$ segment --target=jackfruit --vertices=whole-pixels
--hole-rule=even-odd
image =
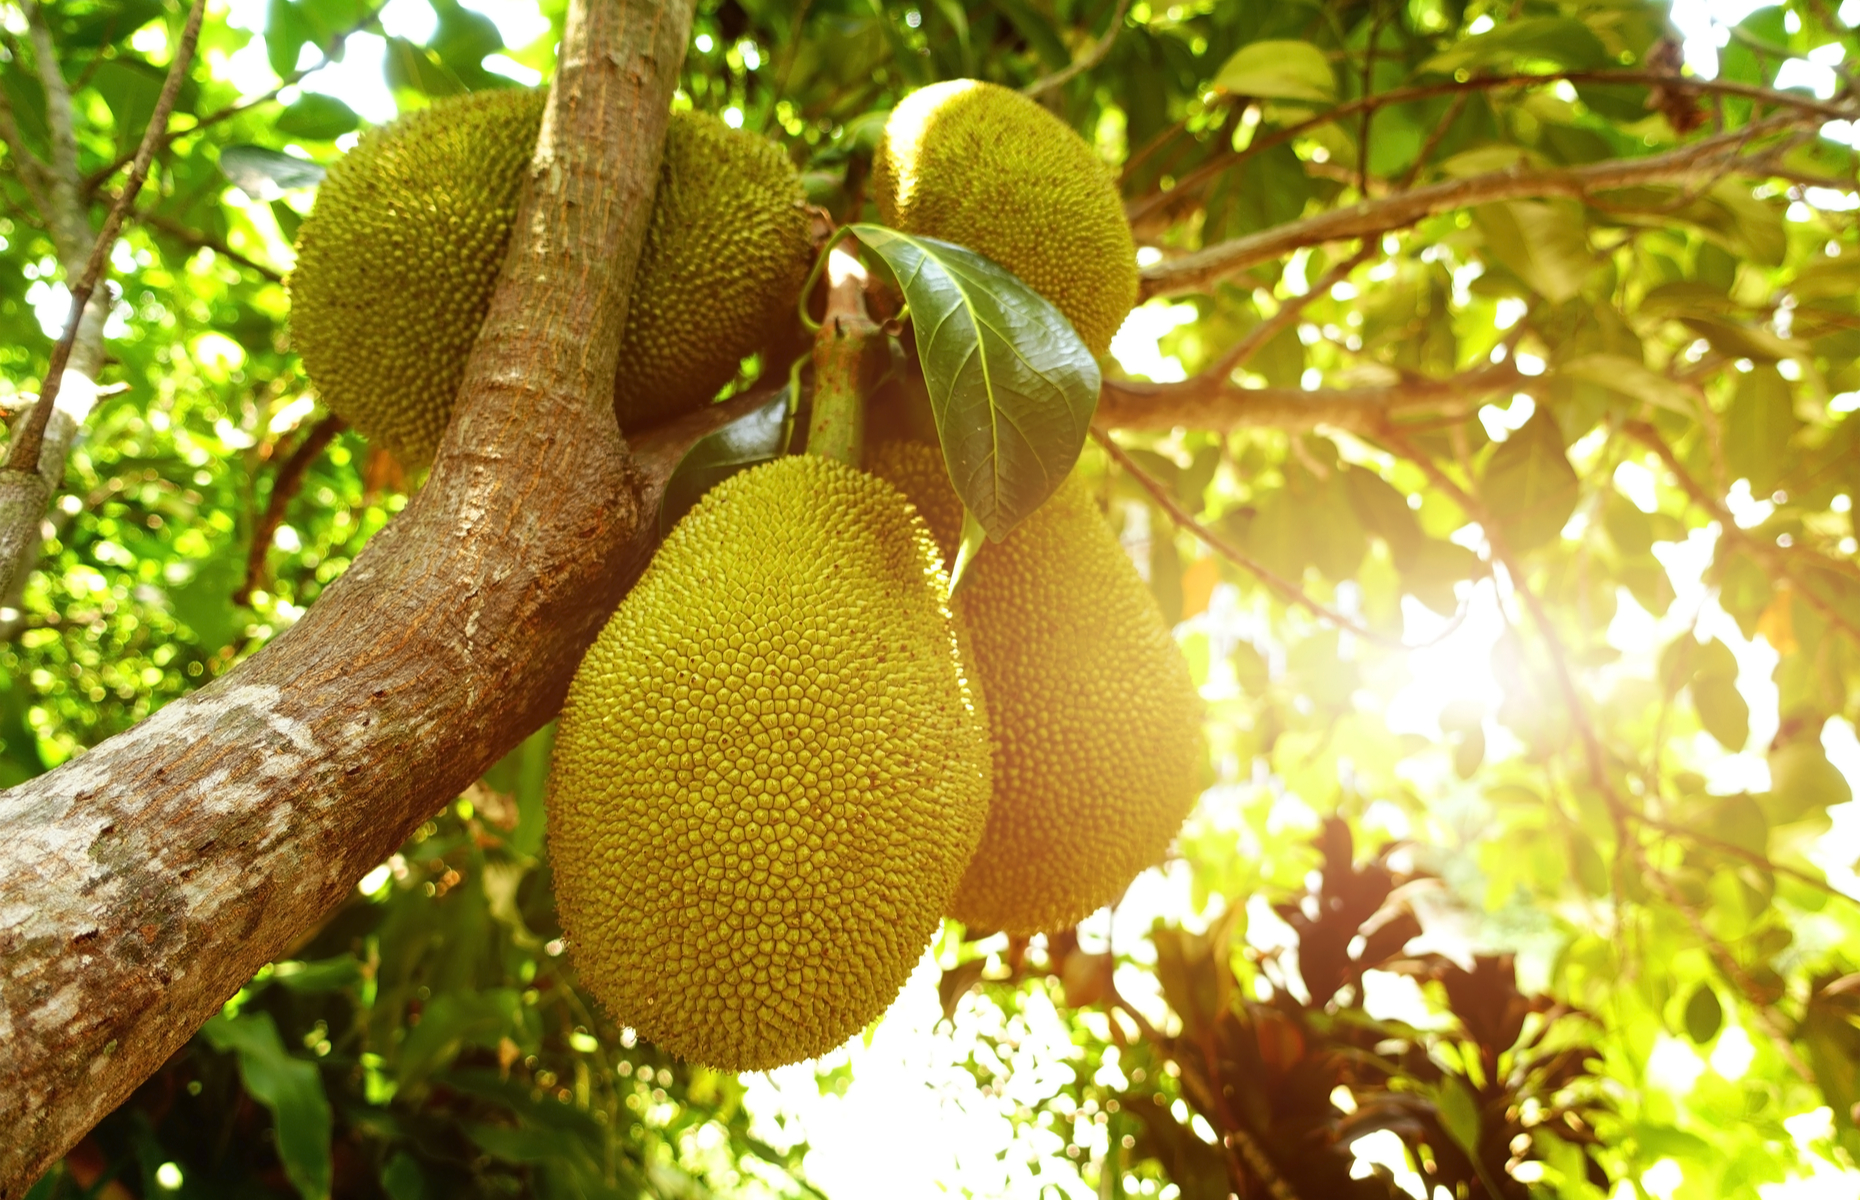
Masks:
[[[952,241],[979,252],[1015,274],[1060,309],[1094,355],[1103,356],[1139,293],[1136,249],[1111,171],[1073,129],[1031,99],[996,84],[960,79],[922,88],[899,103],[888,120],[873,160],[874,196],[884,223],[902,231]]]
[[[985,700],[992,745],[994,791],[986,833],[945,913],[974,928],[1024,935],[1068,927],[1117,898],[1140,871],[1160,860],[1199,793],[1202,755],[1199,694],[1156,603],[1075,471],[1045,504],[1002,540],[983,548],[953,602],[969,670]],[[897,485],[917,506],[947,556],[959,541],[963,512],[936,447],[891,441],[872,448],[872,473]]]
[[[546,810],[558,905],[582,981],[618,1020],[677,1056],[725,1070],[765,1069],[828,1052],[883,1013],[927,946],[987,820],[989,754],[985,724],[975,708],[957,655],[939,558],[928,532],[899,491],[858,469],[814,455],[780,459],[731,477],[709,492],[676,527],[584,659],[571,687],[558,731]]]
[[[442,435],[505,253],[522,177],[535,146],[547,95],[540,92],[498,90],[442,101],[367,135],[351,153],[333,165],[298,236],[298,263],[290,278],[292,335],[311,379],[329,406],[375,442],[413,465],[429,462]],[[705,115],[680,111],[668,126],[657,192],[622,334],[615,392],[616,411],[623,429],[650,425],[707,402],[736,373],[742,358],[763,346],[792,309],[811,263],[810,224],[798,176],[778,146]]]
[[[700,113],[675,113],[666,140],[659,187],[629,307],[616,382],[616,407],[622,428],[646,427],[709,402],[736,374],[743,358],[763,347],[794,311],[812,262],[811,221],[799,175],[777,144]]]
[[[515,212],[522,174],[535,146],[543,102],[542,93],[497,89],[435,104],[370,133],[328,170],[312,212],[300,227],[290,284],[292,338],[312,382],[326,404],[375,443],[413,466],[429,461],[444,431],[472,344],[485,317]]]

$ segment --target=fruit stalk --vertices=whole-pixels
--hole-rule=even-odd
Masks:
[[[857,259],[837,248],[830,252],[827,273],[829,288],[825,315],[817,334],[813,351],[815,382],[806,452],[858,467],[862,465],[865,425],[865,401],[890,362],[884,328],[870,319],[864,295],[868,275]]]

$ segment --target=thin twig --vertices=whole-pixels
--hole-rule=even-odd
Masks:
[[[324,57],[307,67],[294,70],[282,78],[278,85],[264,93],[246,100],[234,102],[197,119],[192,125],[164,133],[159,149],[164,150],[175,141],[275,100],[281,92],[336,61],[334,56],[349,37],[376,23],[385,4],[372,6],[349,28],[335,35],[327,47],[318,47]],[[124,166],[133,161],[133,154],[118,158],[84,179],[83,184],[86,194],[93,192]]]
[[[1152,498],[1177,526],[1190,533],[1218,554],[1250,573],[1289,602],[1306,610],[1327,623],[1375,645],[1394,650],[1415,650],[1434,645],[1455,631],[1465,617],[1468,607],[1463,604],[1444,630],[1422,643],[1407,643],[1374,632],[1312,598],[1299,587],[1249,556],[1208,528],[1186,511],[1158,482],[1143,471],[1107,433],[1094,427],[1091,434],[1106,451]]]
[[[1568,168],[1513,167],[1444,181],[1318,213],[1309,217],[1224,241],[1142,268],[1141,299],[1206,288],[1210,283],[1262,262],[1280,259],[1305,246],[1386,233],[1442,213],[1502,200],[1559,196],[1586,201],[1596,192],[1687,181],[1719,169],[1727,158],[1741,168],[1762,167],[1764,155],[1740,158],[1739,151],[1754,137],[1789,132],[1806,118],[1794,113],[1757,122],[1732,134],[1691,142],[1665,153],[1635,158],[1612,158]]]
[[[1585,71],[1558,73],[1528,73],[1483,77],[1396,89],[1341,103],[1307,119],[1273,131],[1258,133],[1245,148],[1224,152],[1183,177],[1171,190],[1130,202],[1126,211],[1133,224],[1162,206],[1178,203],[1183,196],[1249,158],[1318,128],[1363,111],[1455,94],[1538,86],[1563,81],[1577,83],[1657,85],[1710,94],[1733,95],[1829,119],[1853,120],[1856,111],[1852,105],[1828,103],[1794,94],[1723,80],[1681,78],[1645,71]]]
[[[234,605],[249,604],[252,592],[262,586],[268,550],[290,502],[298,492],[308,468],[347,426],[339,416],[330,413],[317,423],[294,449],[275,474],[266,510],[255,526],[243,582],[233,596]]]
[[[1454,96],[1447,109],[1418,152],[1414,161],[1399,183],[1397,190],[1406,190],[1412,187],[1427,163],[1463,112],[1471,93],[1463,91]]]
[[[1062,86],[1078,75],[1096,66],[1108,53],[1122,28],[1130,0],[1119,0],[1109,26],[1104,33],[1090,48],[1071,63],[1022,89],[1024,95],[1036,99]]]
[[[1346,279],[1352,271],[1375,253],[1376,242],[1366,238],[1356,253],[1333,266],[1320,280],[1308,287],[1304,293],[1287,298],[1277,312],[1250,330],[1217,362],[1199,374],[1196,378],[1212,384],[1225,383],[1233,372],[1245,364],[1260,347],[1294,323],[1305,307]]]
[[[32,473],[37,471],[41,444],[85,310],[102,275],[107,259],[124,219],[146,179],[152,158],[195,52],[206,0],[194,0],[177,50],[122,193],[113,206],[96,239],[82,275],[71,288],[71,307],[66,329],[53,350],[39,396],[9,448],[3,469]],[[56,64],[49,65],[50,74],[57,75]]]
[[[1725,536],[1762,561],[1792,586],[1792,590],[1829,622],[1860,644],[1860,630],[1839,610],[1816,593],[1797,573],[1792,559],[1798,555],[1816,558],[1815,566],[1860,580],[1860,569],[1850,563],[1820,555],[1805,547],[1784,548],[1753,536],[1739,526],[1733,515],[1684,470],[1670,446],[1652,425],[1640,421],[1628,421],[1622,429],[1654,452],[1693,502],[1706,510],[1718,523]]]
[[[152,212],[138,212],[135,219],[144,226],[161,232],[191,247],[208,249],[274,282],[282,282],[283,274],[276,269],[259,262],[231,248],[224,240],[193,229],[168,217]]]

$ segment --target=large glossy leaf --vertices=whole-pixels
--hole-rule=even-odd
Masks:
[[[920,359],[951,479],[959,496],[992,540],[998,540],[1045,501],[1069,473],[1087,436],[1101,378],[1097,364],[1062,313],[1014,275],[973,250],[938,240],[862,223],[848,228],[891,269],[909,305]]]
[[[316,1065],[288,1054],[269,1013],[245,1013],[232,1018],[217,1014],[203,1027],[202,1034],[217,1050],[234,1053],[246,1091],[273,1113],[278,1154],[288,1178],[305,1200],[319,1200],[330,1195],[332,1178],[331,1157],[331,1109]]]
[[[675,467],[663,495],[659,519],[661,535],[667,534],[707,491],[735,473],[781,456],[787,451],[793,427],[788,412],[789,392],[785,389],[766,403],[695,443]]]

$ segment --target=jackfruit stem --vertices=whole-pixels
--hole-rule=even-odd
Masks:
[[[884,328],[870,320],[864,298],[867,274],[854,256],[833,249],[827,266],[829,290],[825,314],[816,336],[813,353],[815,383],[806,452],[862,468],[866,420],[865,401],[890,363]]]

